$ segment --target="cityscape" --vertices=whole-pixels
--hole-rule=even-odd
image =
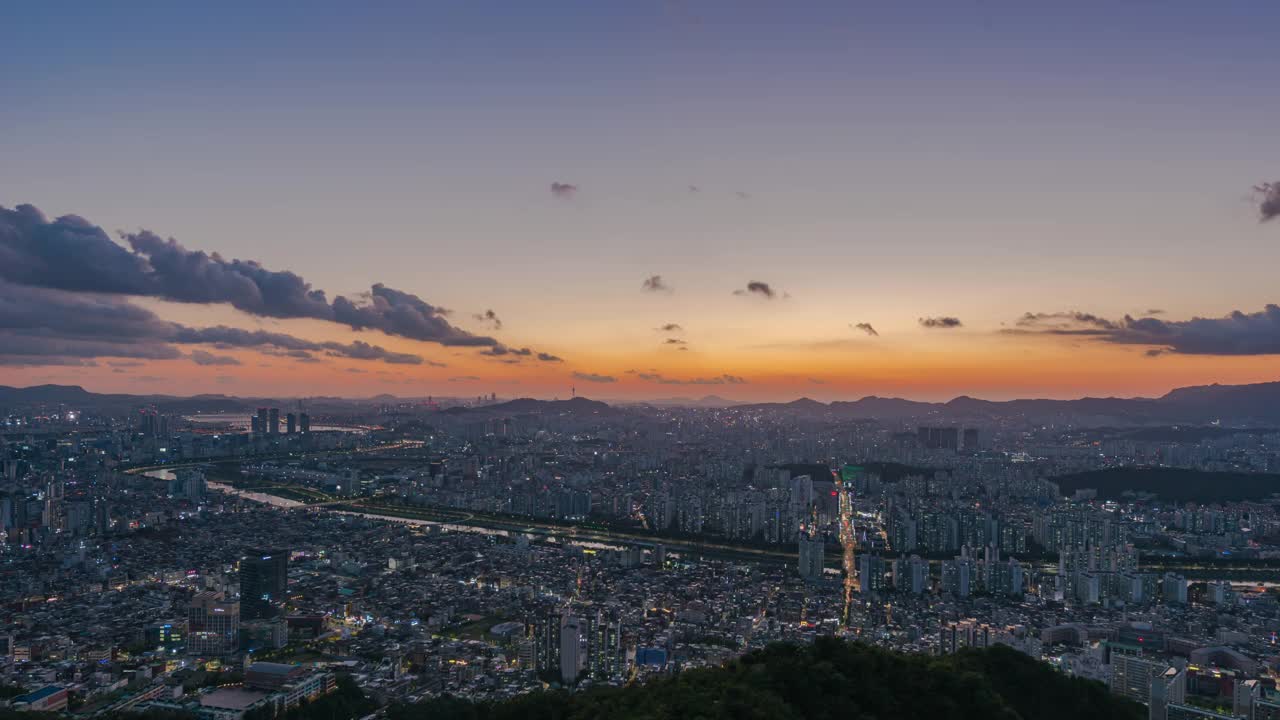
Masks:
[[[0,150],[0,720],[433,720],[695,718],[920,718],[1280,720],[1280,313],[1272,268],[1280,259],[1280,155],[1268,145],[1280,100],[1255,86],[1274,66],[1279,5],[1041,6],[1007,3],[664,2],[432,3],[14,8],[0,28],[5,64]]]

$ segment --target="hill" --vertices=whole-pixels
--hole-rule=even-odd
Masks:
[[[853,420],[914,420],[921,423],[969,424],[1004,419],[1050,422],[1065,421],[1085,427],[1212,423],[1216,427],[1274,425],[1280,422],[1280,382],[1245,385],[1213,385],[1178,388],[1158,398],[1082,398],[1071,400],[1025,399],[994,401],[962,396],[943,403],[871,396],[856,400],[825,403],[805,397],[790,402],[739,404],[713,395],[698,400],[671,398],[640,405],[727,408],[747,412],[778,412],[801,417]],[[93,393],[78,386],[43,385],[21,388],[0,386],[0,408],[63,405],[117,410],[152,404],[167,412],[244,412],[265,404],[275,406],[287,404],[288,399],[242,398],[219,395],[187,397]],[[579,398],[551,401],[521,398],[487,406],[455,409],[452,414],[463,415],[473,412],[503,414],[545,413],[602,414],[617,409],[603,402]],[[315,411],[327,408],[338,411],[362,404],[406,401],[388,394],[369,399],[307,398],[308,407]]]
[[[388,708],[387,720],[613,720],[683,718],[738,720],[863,719],[889,720],[927,718],[1002,720],[1139,720],[1147,715],[1144,707],[1112,696],[1101,683],[1068,677],[1021,653],[999,646],[986,650],[969,650],[941,657],[900,653],[824,637],[809,646],[778,644],[749,654],[721,668],[691,670],[636,686],[590,690],[576,693],[548,692],[531,694],[503,702],[482,704],[447,698]]]
[[[1280,474],[1266,473],[1219,472],[1174,468],[1150,467],[1123,467],[1076,473],[1049,478],[1058,485],[1063,494],[1072,495],[1077,489],[1094,489],[1101,500],[1121,500],[1136,494],[1150,494],[1167,501],[1207,503],[1248,500],[1260,500],[1280,492]]]

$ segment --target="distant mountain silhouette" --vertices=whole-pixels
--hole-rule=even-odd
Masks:
[[[990,419],[1024,419],[1033,421],[1063,419],[1089,423],[1220,422],[1232,424],[1280,422],[1280,381],[1245,385],[1213,385],[1178,388],[1158,398],[1084,398],[1072,400],[1030,399],[991,401],[962,395],[942,404],[868,395],[858,400],[825,403],[804,397],[790,402],[738,404],[714,395],[695,400],[672,398],[647,404],[713,408],[729,407],[749,411],[776,411],[799,415],[843,419],[917,419],[923,422],[948,422]],[[154,405],[166,412],[245,412],[265,403],[284,408],[294,401],[283,399],[243,398],[221,395],[204,395],[189,397],[93,393],[79,386],[43,385],[20,388],[0,386],[0,408],[17,408],[41,405],[64,405],[109,410]],[[544,400],[522,398],[480,407],[453,409],[450,413],[603,413],[623,411],[603,402],[579,397],[566,400]],[[338,398],[306,398],[307,406],[340,408],[363,402],[405,402],[404,398],[382,395],[362,401]]]

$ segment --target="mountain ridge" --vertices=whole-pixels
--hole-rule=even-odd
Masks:
[[[919,418],[954,420],[989,417],[1039,419],[1071,416],[1149,422],[1157,421],[1244,422],[1280,421],[1280,381],[1235,385],[1214,384],[1176,388],[1158,397],[1085,397],[1067,400],[1036,398],[988,400],[962,394],[943,403],[870,395],[853,400],[837,400],[826,403],[806,397],[784,402],[735,403],[715,395],[678,405],[672,397],[660,403],[626,403],[662,407],[697,407],[743,411],[774,411],[805,415],[820,415],[846,419],[888,419]],[[174,412],[225,412],[248,411],[264,402],[286,405],[297,400],[341,404],[411,400],[383,394],[369,398],[261,398],[208,394],[185,396],[158,394],[95,393],[78,385],[42,385],[23,387],[0,386],[0,407],[64,404],[106,407],[153,405]],[[613,404],[581,397],[564,400],[543,400],[526,397],[454,412],[486,411],[520,413],[549,411],[602,413],[621,410],[622,402]]]

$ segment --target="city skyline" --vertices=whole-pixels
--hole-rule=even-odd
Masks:
[[[284,8],[86,8],[70,21],[44,8],[26,8],[0,34],[15,59],[0,88],[13,102],[0,146],[2,385],[75,384],[100,392],[260,396],[487,395],[631,400],[712,395],[743,401],[901,396],[909,399],[1154,396],[1180,386],[1277,381],[1280,317],[1269,269],[1280,256],[1275,151],[1256,142],[1280,107],[1255,81],[1271,59],[1270,6],[1235,12],[1180,1],[1153,12],[1095,4],[1052,10],[1006,3],[938,4],[930,14],[818,2],[799,9],[750,4],[670,2],[607,8],[581,2],[534,8],[392,8],[358,17],[337,5]]]

